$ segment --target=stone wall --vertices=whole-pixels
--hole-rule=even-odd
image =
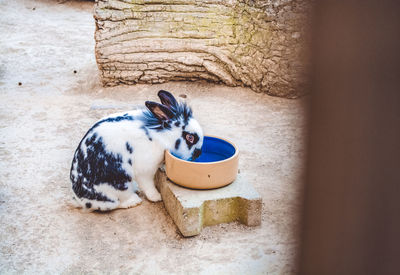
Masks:
[[[273,95],[293,98],[305,94],[304,75],[307,57],[305,49],[308,3],[304,1],[279,0],[275,1],[249,0],[97,0],[94,15],[96,22],[96,57],[104,85],[109,86],[121,84],[150,83],[162,83],[167,81],[186,80],[195,81],[200,79],[215,82],[221,82],[230,86],[247,86],[258,92],[263,92]]]

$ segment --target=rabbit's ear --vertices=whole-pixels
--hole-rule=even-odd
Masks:
[[[173,118],[174,117],[174,113],[168,108],[164,105],[154,102],[150,101],[146,101],[145,103],[146,107],[150,110],[150,112],[154,114],[154,116],[160,120],[169,120]]]
[[[160,90],[158,93],[158,95],[160,99],[162,104],[163,104],[169,108],[176,108],[177,104],[178,104],[176,100],[173,95],[169,92],[164,90]]]

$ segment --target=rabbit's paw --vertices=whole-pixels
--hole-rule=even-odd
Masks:
[[[145,194],[147,199],[153,202],[163,201],[162,200],[160,193],[155,189],[153,189],[151,190],[144,191]]]
[[[130,208],[139,205],[142,201],[140,197],[136,194],[133,194],[130,198],[124,201],[120,204],[119,208]]]

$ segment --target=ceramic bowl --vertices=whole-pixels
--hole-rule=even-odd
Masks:
[[[228,185],[236,179],[238,168],[239,153],[237,147],[231,142],[222,138],[211,136],[205,136],[203,142],[202,153],[199,158],[194,161],[189,161],[183,160],[173,155],[168,151],[165,152],[165,164],[167,177],[175,183],[181,186],[196,189],[212,189]]]

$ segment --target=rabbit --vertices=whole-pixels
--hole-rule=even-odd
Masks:
[[[161,89],[158,94],[162,104],[149,101],[145,101],[145,108],[111,115],[100,120],[91,127],[81,141],[75,152],[71,166],[70,177],[73,195],[74,205],[89,211],[107,211],[119,208],[128,208],[136,206],[142,202],[141,198],[137,195],[138,188],[143,191],[147,199],[153,202],[162,201],[161,196],[154,184],[154,175],[164,159],[164,151],[169,149],[172,154],[182,159],[192,161],[200,156],[203,142],[203,132],[201,126],[193,117],[192,109],[186,103],[177,101],[172,94]]]

